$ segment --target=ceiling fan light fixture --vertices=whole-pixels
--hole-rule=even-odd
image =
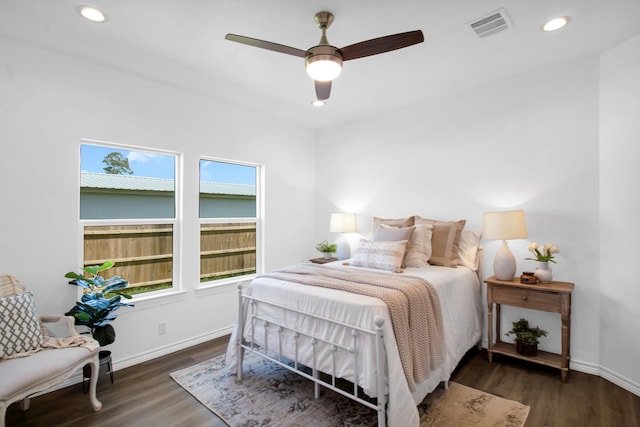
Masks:
[[[308,50],[305,59],[305,65],[307,73],[313,80],[320,81],[331,81],[337,77],[338,77],[341,72],[343,60],[335,47],[328,45],[318,45]]]
[[[307,61],[306,68],[307,73],[313,80],[320,81],[331,81],[337,77],[338,77],[341,72],[341,62],[336,62],[335,58],[331,57],[325,58],[317,57]]]

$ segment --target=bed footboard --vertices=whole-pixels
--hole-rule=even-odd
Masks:
[[[382,427],[386,426],[386,409],[388,398],[385,392],[386,379],[385,375],[387,362],[383,339],[384,318],[377,316],[373,319],[373,330],[368,330],[350,325],[324,317],[294,309],[245,294],[243,290],[245,284],[241,282],[238,286],[239,305],[237,339],[237,377],[240,382],[243,377],[243,351],[250,351],[313,382],[315,398],[319,398],[321,386],[331,390],[377,411],[378,425]],[[368,334],[375,338],[376,364],[377,373],[376,386],[377,400],[375,404],[363,398],[358,388],[357,380],[353,382],[353,391],[346,391],[336,385],[337,376],[336,352],[346,352],[356,378],[357,378],[359,353],[358,338],[360,334]],[[351,344],[347,346],[314,335],[308,331],[303,331],[266,317],[260,314],[259,305],[265,305],[312,318],[345,328],[351,332]],[[326,380],[319,375],[317,355],[317,346],[320,342],[329,347],[331,356],[331,372],[323,372],[330,379]],[[300,364],[298,356],[300,347],[307,343],[311,346],[312,358],[311,366]],[[293,337],[294,353],[293,357],[283,355],[283,336],[286,332]],[[255,335],[256,327],[264,327],[264,342],[256,343]],[[269,330],[276,330],[276,342],[269,342]],[[251,337],[244,338],[245,329],[250,322]],[[311,368],[311,374],[304,371],[304,367]],[[285,363],[288,359],[293,363]]]

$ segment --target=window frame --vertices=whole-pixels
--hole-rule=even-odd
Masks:
[[[152,291],[132,295],[132,303],[163,297],[184,292],[181,281],[177,279],[182,278],[183,254],[180,248],[182,243],[183,229],[183,167],[184,157],[182,153],[174,151],[140,146],[87,139],[80,139],[79,149],[78,185],[78,206],[79,266],[84,266],[85,253],[84,249],[85,239],[84,231],[86,226],[132,225],[171,224],[173,232],[172,239],[172,288]],[[80,219],[81,205],[81,199],[80,195],[82,171],[82,145],[90,145],[115,149],[119,150],[138,151],[174,157],[174,218],[138,218],[128,219],[124,218],[112,219]]]
[[[230,159],[202,155],[198,161],[198,207],[200,204],[200,185],[201,181],[200,162],[203,160],[215,162],[219,162],[251,167],[255,168],[255,189],[256,217],[236,217],[214,218],[204,218],[200,217],[200,209],[198,209],[198,220],[199,224],[198,228],[199,242],[201,241],[201,229],[203,225],[210,224],[235,223],[248,223],[255,224],[256,230],[256,272],[251,274],[236,276],[223,279],[213,280],[203,282],[199,281],[198,290],[218,288],[251,280],[264,272],[264,233],[263,229],[264,215],[263,193],[264,173],[264,165],[247,161],[229,160]],[[201,257],[199,254],[198,271],[198,277],[200,277],[201,261]],[[201,254],[202,248],[199,243],[198,249],[198,253]]]

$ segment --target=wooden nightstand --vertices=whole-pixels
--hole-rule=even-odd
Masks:
[[[570,356],[571,300],[571,294],[574,287],[574,283],[564,282],[555,282],[533,285],[521,284],[518,277],[511,281],[501,281],[492,276],[485,280],[487,287],[488,317],[488,359],[491,364],[494,353],[506,355],[560,369],[562,381],[566,382],[568,377]],[[549,312],[560,313],[562,321],[561,354],[556,354],[538,350],[538,355],[534,357],[524,356],[516,352],[515,345],[507,343],[501,341],[500,322],[500,310],[501,304]],[[494,345],[493,310],[494,303],[496,315],[495,340]]]

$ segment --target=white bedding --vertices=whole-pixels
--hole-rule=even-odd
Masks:
[[[351,325],[374,330],[373,319],[377,314],[384,318],[384,342],[388,363],[387,388],[389,396],[387,415],[389,426],[419,426],[419,419],[416,405],[442,381],[447,381],[463,355],[480,340],[482,325],[481,285],[475,272],[466,267],[453,268],[434,266],[423,268],[407,268],[404,274],[418,276],[426,279],[435,287],[441,302],[446,350],[444,363],[436,369],[412,393],[407,384],[399,358],[397,347],[386,305],[378,299],[331,289],[303,285],[265,277],[257,277],[244,291],[257,297],[300,310],[332,318]],[[348,347],[352,341],[351,329],[329,324],[303,315],[293,315],[275,307],[263,308],[259,311],[263,315],[304,331],[313,331],[314,335],[338,341]],[[362,334],[358,337],[361,357],[358,361],[357,382],[369,396],[376,397],[376,371],[374,338]],[[350,359],[345,361],[348,355],[337,352],[336,356],[337,376],[353,381],[355,377]],[[327,346],[318,345],[318,369],[324,372],[332,372],[330,352]],[[227,367],[235,372],[236,366],[236,330],[234,329],[227,351],[226,359]],[[311,364],[312,354],[309,346],[304,346],[306,350],[299,349],[298,359],[301,363]],[[268,337],[270,350],[278,344],[277,332],[269,330]],[[294,346],[284,344],[283,349],[284,356],[294,358]],[[256,342],[264,342],[263,328],[256,326],[255,335]],[[337,263],[325,264],[326,268],[354,268]],[[245,338],[251,338],[251,326],[245,325]],[[369,270],[387,274],[396,274],[380,270]]]

